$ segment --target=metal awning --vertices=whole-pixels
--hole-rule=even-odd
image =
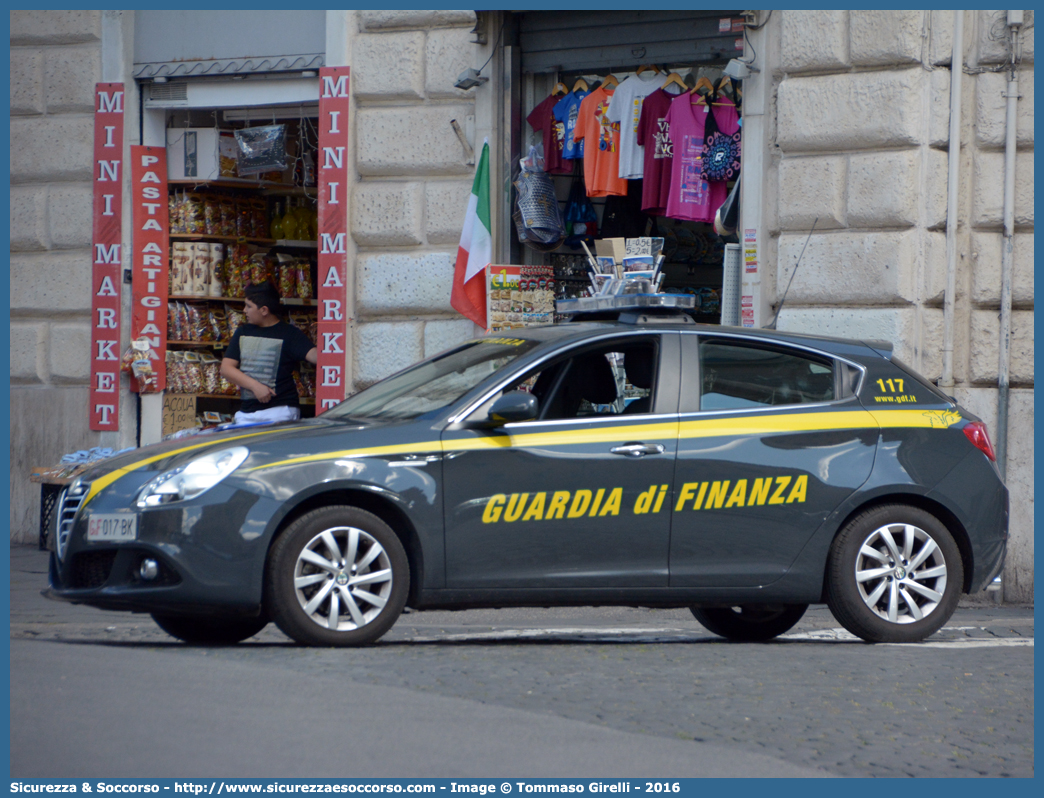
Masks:
[[[135,12],[134,77],[141,79],[160,77],[227,76],[248,73],[315,70],[324,65],[326,42],[326,10],[269,11],[265,10],[174,11],[166,10],[140,10]]]
[[[647,11],[534,11],[519,13],[519,38],[522,52],[521,65],[524,72],[542,72],[588,70],[605,70],[643,64],[723,62],[743,54],[742,11],[651,10]]]

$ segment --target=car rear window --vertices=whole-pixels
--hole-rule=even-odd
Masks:
[[[834,400],[836,395],[834,363],[832,359],[800,350],[726,339],[704,339],[700,345],[701,391],[700,410],[722,410],[824,402]]]

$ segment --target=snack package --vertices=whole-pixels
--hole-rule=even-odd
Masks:
[[[183,353],[184,361],[184,392],[196,394],[203,392],[203,377],[201,367],[201,358],[199,354],[194,352],[189,351]]]
[[[189,193],[185,195],[183,203],[183,215],[185,228],[185,232],[189,234],[203,234],[206,232],[205,225],[205,201],[203,195],[196,193]]]
[[[295,259],[280,252],[277,256],[279,263],[279,279],[278,288],[280,297],[285,299],[297,296],[297,265]]]
[[[191,295],[196,296],[206,296],[209,291],[209,283],[211,267],[211,255],[210,244],[206,242],[196,242],[192,244],[193,252],[191,279]]]
[[[227,261],[225,267],[225,296],[238,298],[243,296],[245,284],[243,277],[242,261],[243,263],[245,245],[234,244],[229,247]]]
[[[122,371],[129,371],[137,381],[139,393],[152,393],[158,391],[158,376],[151,361],[158,360],[158,355],[151,347],[148,338],[143,336],[132,342],[123,356],[122,363]]]
[[[169,232],[175,234],[183,232],[180,210],[180,201],[177,193],[175,192],[168,195],[168,212]]]
[[[203,378],[203,392],[209,394],[217,394],[222,393],[221,387],[220,364],[220,360],[210,353],[206,353],[201,356],[201,370]]]
[[[179,352],[168,349],[165,358],[167,377],[167,384],[166,389],[168,393],[182,393],[180,368],[177,363],[177,356]]]
[[[180,340],[180,331],[177,313],[176,303],[170,302],[167,307],[167,321],[168,325],[167,332],[167,337],[168,341],[175,341]]]
[[[226,197],[221,199],[219,204],[220,218],[220,235],[225,236],[236,236],[236,210],[235,201],[231,198]]]
[[[230,132],[226,133],[222,132],[219,136],[218,146],[220,177],[238,177],[237,167],[238,149],[234,135]]]
[[[251,200],[252,223],[253,237],[266,239],[270,237],[267,205],[266,201],[260,198]]]
[[[236,202],[236,230],[235,235],[242,237],[251,237],[253,232],[253,219],[251,203],[249,199],[238,199]]]
[[[203,195],[204,209],[204,230],[207,235],[221,235],[221,223],[220,200],[214,195]]]
[[[192,334],[187,304],[185,303],[177,303],[178,324],[180,333],[179,340],[186,341],[192,340],[191,336]]]
[[[298,259],[297,264],[296,280],[297,286],[297,297],[303,299],[312,299],[311,266],[310,261],[303,259]]]
[[[245,316],[242,311],[226,304],[225,307],[228,335],[229,341],[240,325],[246,323]]]
[[[211,243],[209,246],[209,259],[208,292],[209,296],[215,297],[219,297],[223,296],[224,282],[223,276],[225,256],[225,245],[220,243]]]
[[[248,283],[254,285],[260,285],[268,279],[268,268],[265,259],[265,255],[261,253],[256,253],[250,256],[249,265],[249,276]]]
[[[198,305],[187,303],[185,304],[187,318],[186,333],[186,340],[197,342],[203,342],[209,340],[210,333],[208,327],[208,323],[205,314]]]
[[[300,380],[304,388],[304,393],[300,394],[306,398],[315,398],[315,391],[316,375],[315,366],[308,363],[302,363],[300,370]]]
[[[225,311],[215,308],[211,308],[208,312],[208,316],[215,342],[224,342],[229,339],[228,328],[227,315]]]
[[[171,296],[181,296],[191,292],[191,264],[193,257],[193,251],[191,242],[178,241],[172,243],[171,248],[170,277],[169,292]]]

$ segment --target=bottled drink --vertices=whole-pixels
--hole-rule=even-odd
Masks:
[[[279,203],[277,202],[274,206],[271,225],[270,228],[270,236],[274,239],[284,239],[284,234],[283,221]]]

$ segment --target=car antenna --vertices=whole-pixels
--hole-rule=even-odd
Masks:
[[[783,296],[780,301],[773,319],[770,324],[766,325],[766,329],[775,330],[777,322],[787,294],[795,276],[806,248],[810,240],[812,234],[818,221],[818,215],[814,220],[812,227],[797,261]]]

